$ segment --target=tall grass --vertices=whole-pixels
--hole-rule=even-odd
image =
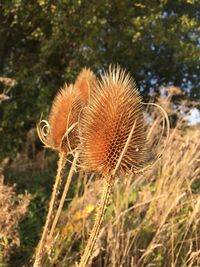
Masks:
[[[146,172],[136,177],[130,177],[125,184],[122,176],[120,181],[115,181],[112,199],[109,202],[102,229],[93,252],[93,266],[111,267],[130,266],[154,266],[158,267],[181,266],[200,266],[200,224],[199,220],[200,216],[200,130],[198,126],[191,128],[188,127],[179,119],[175,128],[171,129],[168,144],[164,151],[162,158]],[[74,266],[73,262],[78,260],[82,249],[88,236],[99,197],[99,189],[102,185],[98,179],[87,177],[79,188],[76,196],[70,204],[68,210],[64,211],[57,229],[53,247],[48,262],[47,266],[67,266]],[[155,118],[156,124],[152,123],[151,134],[151,138],[155,139],[158,134],[160,123],[160,117],[152,112]],[[162,150],[163,146],[162,141],[159,145],[158,150]],[[84,186],[84,193],[82,193],[82,186]]]

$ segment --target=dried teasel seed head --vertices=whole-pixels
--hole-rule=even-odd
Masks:
[[[80,97],[77,91],[72,85],[68,86],[65,84],[59,91],[54,100],[50,111],[49,118],[48,122],[42,121],[40,122],[46,122],[46,125],[42,128],[38,126],[38,133],[41,140],[45,145],[45,146],[50,147],[56,150],[67,153],[69,150],[74,149],[77,145],[79,141],[77,128],[77,124],[80,111],[82,107]]]
[[[88,68],[83,68],[81,72],[79,74],[75,82],[75,86],[79,92],[80,94],[81,99],[84,105],[85,105],[89,102],[88,101],[92,88],[95,84],[97,79],[96,78],[95,74]]]
[[[125,174],[130,171],[138,171],[143,167],[147,159],[147,148],[146,133],[143,113],[143,109],[140,96],[135,84],[128,74],[119,67],[110,68],[109,72],[104,75],[96,86],[95,90],[91,95],[90,103],[83,111],[80,118],[79,126],[81,145],[81,159],[83,166],[86,170],[94,171],[100,173],[107,174],[112,173],[125,146],[133,125],[135,124],[134,130],[129,143],[121,161],[118,171],[118,175],[120,173]]]

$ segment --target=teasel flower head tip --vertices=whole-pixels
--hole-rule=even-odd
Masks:
[[[90,95],[91,91],[95,84],[97,79],[96,78],[95,74],[88,68],[83,68],[81,72],[79,74],[75,82],[75,84],[74,86],[76,87],[80,94],[80,97],[84,105],[86,105],[88,102]]]

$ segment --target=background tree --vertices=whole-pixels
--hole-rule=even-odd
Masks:
[[[98,73],[104,67],[112,63],[118,63],[129,70],[136,80],[145,98],[151,90],[157,90],[160,85],[174,84],[183,88],[189,98],[200,98],[199,82],[200,33],[200,2],[196,0],[164,0],[156,1],[140,0],[134,1],[126,0],[104,1],[68,0],[50,1],[40,0],[33,1],[17,0],[8,1],[4,0],[0,3],[0,76],[15,78],[18,84],[9,92],[10,99],[1,103],[0,109],[1,121],[1,157],[7,153],[15,152],[23,146],[27,131],[37,122],[42,112],[48,112],[49,104],[59,87],[65,82],[72,82],[80,69],[84,66],[88,66]],[[1,90],[6,90],[2,85]]]

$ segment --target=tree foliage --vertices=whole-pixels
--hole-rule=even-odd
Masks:
[[[42,112],[47,112],[51,101],[57,90],[64,82],[73,82],[75,77],[82,67],[88,66],[98,73],[102,68],[106,67],[111,63],[118,63],[129,70],[136,80],[145,97],[150,91],[166,84],[173,84],[184,89],[190,98],[200,98],[199,86],[200,80],[199,74],[200,42],[200,5],[199,0],[162,0],[158,1],[138,0],[111,1],[61,0],[32,0],[28,1],[22,0],[2,0],[0,4],[0,75],[17,79],[17,85],[9,91],[10,99],[1,103],[0,110],[1,118],[1,129],[0,134],[4,134],[2,149],[9,152],[22,146],[28,129],[36,124]]]

